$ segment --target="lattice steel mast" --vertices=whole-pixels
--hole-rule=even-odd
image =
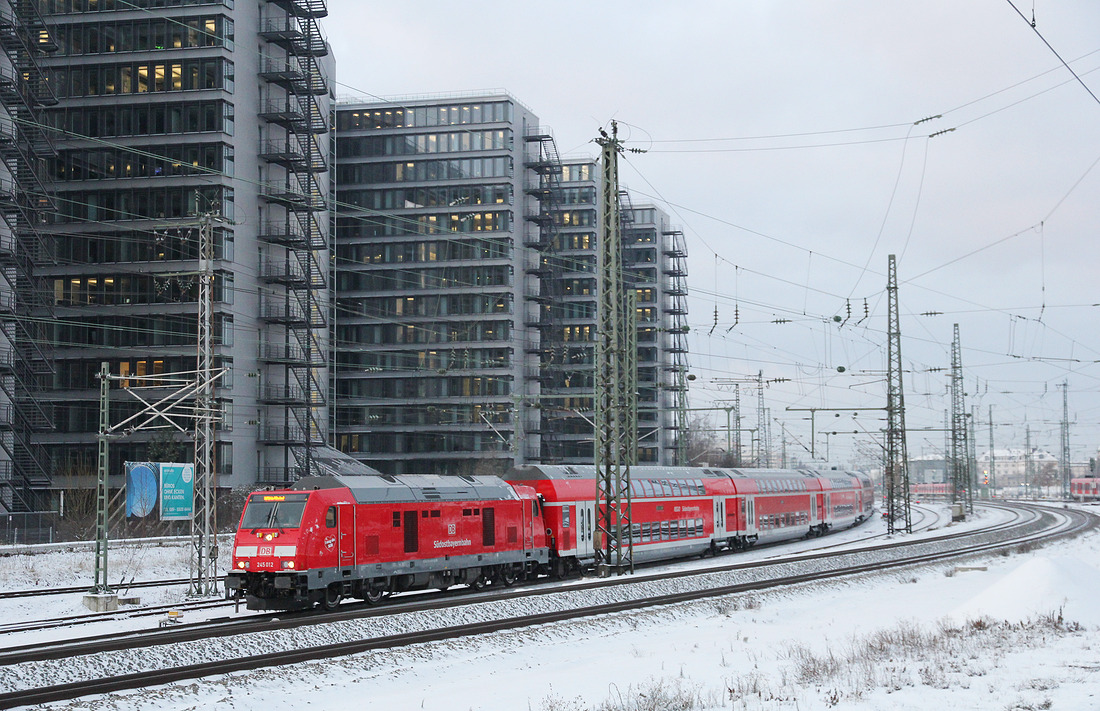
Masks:
[[[1060,431],[1061,437],[1061,490],[1063,499],[1069,497],[1070,480],[1071,476],[1070,467],[1070,453],[1068,407],[1068,379],[1057,386],[1063,389],[1063,412]]]
[[[888,308],[887,431],[884,470],[884,483],[887,507],[888,533],[903,531],[908,533],[912,531],[904,406],[902,371],[900,326],[895,255],[888,255]]]
[[[967,453],[968,469],[969,493],[968,500],[972,502],[978,489],[980,482],[978,474],[977,453],[976,447],[977,435],[978,409],[978,405],[971,405],[971,412],[968,421],[968,438],[967,442],[968,446]]]
[[[200,216],[198,278],[198,328],[194,444],[194,508],[191,527],[192,553],[190,571],[189,594],[193,596],[210,596],[217,593],[217,564],[216,483],[214,425],[215,417],[213,335],[213,301],[214,277],[213,222],[218,218],[210,211]]]
[[[995,498],[994,494],[996,490],[996,459],[994,445],[993,405],[989,405],[989,416],[988,428],[989,434],[989,468],[988,472],[989,498]]]
[[[758,443],[757,462],[757,467],[761,468],[765,468],[769,466],[769,454],[768,447],[766,415],[765,409],[764,390],[765,385],[761,369],[757,375],[758,389],[757,416],[757,425],[758,429],[757,438]]]
[[[598,575],[606,576],[613,568],[621,574],[626,569],[633,570],[633,552],[631,535],[630,462],[633,456],[626,443],[634,439],[628,431],[630,421],[628,389],[634,378],[628,373],[627,342],[623,325],[626,320],[622,270],[620,218],[617,162],[619,155],[624,149],[617,135],[617,123],[612,121],[610,137],[602,128],[596,142],[602,147],[601,212],[597,265],[599,286],[597,342],[596,347],[594,461],[597,472],[597,503],[595,555]]]
[[[741,409],[740,384],[735,384],[734,426],[733,443],[731,454],[735,457],[732,465],[739,467],[742,465]]]
[[[1025,447],[1024,486],[1025,496],[1031,495],[1034,478],[1030,427],[1029,423],[1025,428]]]
[[[91,591],[94,594],[109,594],[113,592],[108,581],[108,538],[109,516],[108,480],[109,462],[109,434],[110,430],[109,415],[109,362],[102,362],[100,370],[96,377],[100,382],[100,397],[99,428],[97,436],[97,516],[95,562],[95,584]]]
[[[951,466],[953,490],[952,497],[953,503],[961,502],[965,503],[968,511],[973,512],[973,502],[972,489],[969,472],[968,430],[964,382],[962,372],[959,325],[955,323],[953,331],[951,377],[951,394],[952,398],[951,419]]]

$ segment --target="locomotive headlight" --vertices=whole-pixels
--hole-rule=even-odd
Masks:
[[[270,541],[274,538],[273,534],[269,532],[264,537],[265,541]]]
[[[245,561],[241,560],[243,561],[238,561],[237,566],[238,568],[243,569],[244,569],[246,565]]]
[[[295,565],[294,560],[285,560],[281,562],[284,569],[294,569]]]

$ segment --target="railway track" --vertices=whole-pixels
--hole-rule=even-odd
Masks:
[[[126,633],[115,632],[76,639],[9,647],[0,652],[0,666],[35,660],[61,659],[71,655],[177,643],[254,631],[270,631],[326,622],[371,617],[383,617],[394,613],[430,611],[462,606],[486,599],[503,601],[523,597],[551,594],[562,587],[541,584],[537,589],[513,591],[492,590],[477,594],[465,589],[419,593],[402,597],[401,607],[385,606],[378,608],[362,603],[346,603],[337,612],[310,611],[290,613],[260,613],[243,618],[226,617],[178,625],[168,630],[142,629]],[[908,546],[911,542],[903,541],[883,546],[851,548],[867,541],[882,538],[883,534],[865,537],[859,541],[820,547],[808,552],[778,556],[752,561],[734,560],[726,564],[660,573],[642,572],[631,578],[589,582],[567,581],[559,585],[572,590],[600,589],[620,581],[676,580],[719,572],[752,570],[775,564],[775,558],[794,563],[818,560],[841,554],[828,552],[835,548],[847,546],[846,554]],[[31,623],[41,629],[79,624],[86,619],[97,622],[125,617],[152,616],[185,606],[161,606],[148,614],[131,611],[85,615]],[[1011,519],[976,533],[988,533],[1017,525],[1023,517],[1013,510]],[[236,603],[223,601],[196,601],[193,605],[206,608],[231,607]],[[950,540],[976,534],[964,532],[937,537],[933,541]],[[935,512],[927,512],[925,519],[933,525],[940,520]],[[27,631],[20,622],[10,631]],[[648,567],[666,569],[668,562]],[[773,544],[778,549],[784,544]]]
[[[173,610],[184,612],[192,610],[226,609],[233,608],[238,603],[221,600],[190,600],[177,603],[116,610],[110,612],[84,613],[43,620],[23,621],[0,625],[0,635],[45,630],[61,627],[72,627],[161,615]],[[87,587],[74,587],[0,592],[0,600],[41,597],[42,595],[86,593]],[[177,586],[184,586],[190,582],[185,579],[133,582],[127,584],[126,588],[147,588]],[[792,544],[788,541],[763,545],[752,549],[759,550],[774,548],[782,549]],[[412,593],[418,598],[443,597],[443,594],[428,592]],[[640,568],[650,568],[667,566],[669,561],[659,561],[644,565]],[[862,536],[859,540],[875,540],[883,535]],[[922,512],[923,517],[933,516],[935,522],[934,513]],[[913,524],[914,533],[922,529],[919,525]],[[830,546],[815,546],[814,550],[823,550]],[[345,603],[345,607],[358,603]],[[845,545],[854,545],[849,541]]]
[[[199,645],[201,662],[165,668],[114,674],[0,694],[0,707],[49,702],[212,675],[308,661],[581,618],[878,571],[981,554],[1037,541],[1072,535],[1096,526],[1098,517],[1085,512],[1029,506],[1013,507],[1014,519],[991,528],[923,541],[904,542],[842,551],[815,552],[784,559],[736,563],[703,570],[672,572],[578,583],[555,588],[517,589],[391,607],[341,610],[336,613],[275,618],[249,624],[197,625],[142,637],[135,636],[10,651],[0,658],[0,665],[8,667],[36,662],[47,666],[36,670],[47,678],[66,679],[66,674],[52,675],[48,666],[73,657],[87,657],[89,663],[68,666],[102,670],[103,656],[116,650],[174,644],[171,657],[183,660],[186,645]],[[337,642],[269,648],[283,637],[293,638],[296,627],[335,625]],[[469,623],[445,625],[415,624],[425,610],[451,610]],[[221,650],[220,658],[210,658],[211,649]],[[217,646],[208,642],[214,637],[224,638]],[[141,656],[151,660],[157,655],[146,652]],[[319,637],[320,626],[308,636]],[[553,605],[553,596],[565,596]]]
[[[152,606],[99,613],[87,613],[56,618],[0,624],[0,635],[60,628],[68,628],[126,619],[138,619],[165,615],[170,611],[186,612],[194,610],[227,609],[235,606],[235,602],[219,600],[192,600],[173,604]],[[913,524],[913,532],[924,531],[943,523],[942,514],[933,509],[914,507],[914,513],[917,517]],[[76,594],[87,592],[86,587],[73,587],[0,593],[0,599],[28,597],[67,593]],[[882,539],[889,534],[866,535],[855,541],[815,546],[814,551],[822,551]],[[152,587],[189,584],[186,579],[163,581],[132,582],[127,588]],[[789,541],[759,547],[755,551],[773,547],[781,550],[790,545]],[[417,597],[426,598],[439,596],[432,593],[421,593]],[[666,562],[650,564],[645,567],[658,567],[667,566]],[[253,619],[273,616],[269,615],[255,615]],[[781,556],[791,555],[782,552]]]
[[[0,592],[0,599],[11,599],[70,594],[79,594],[89,592],[89,587],[85,585],[68,587],[46,588]],[[127,590],[141,588],[184,586],[190,583],[190,579],[171,579],[156,581],[135,581],[120,583],[118,588]],[[218,580],[219,584],[225,576],[219,576]]]
[[[69,627],[128,619],[151,617],[166,615],[171,611],[180,611],[203,610],[214,608],[232,607],[233,603],[222,600],[195,600],[166,605],[158,605],[99,613],[87,613],[43,620],[33,620],[14,622],[0,625],[0,635]]]

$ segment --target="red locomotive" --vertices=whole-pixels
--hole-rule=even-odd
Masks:
[[[510,585],[520,578],[577,573],[592,565],[602,542],[596,524],[596,472],[592,466],[529,465],[516,468],[506,480],[491,477],[415,475],[388,477],[335,450],[319,449],[312,456],[315,468],[325,475],[301,479],[288,490],[255,492],[249,496],[236,537],[226,590],[246,598],[250,609],[298,609],[318,603],[331,610],[346,596],[377,602],[387,593],[464,584],[477,588],[489,584]],[[635,562],[659,560],[747,547],[758,541],[776,541],[823,534],[831,528],[849,526],[870,516],[875,498],[871,482],[865,475],[839,471],[781,470],[744,470],[639,466],[631,468],[631,540]]]
[[[255,492],[249,496],[235,537],[231,571],[226,578],[227,588],[247,597],[249,609],[291,609],[307,607],[317,602],[332,610],[346,595],[377,603],[388,592],[433,588],[443,589],[458,583],[479,587],[492,581],[506,585],[546,567],[549,553],[538,500],[530,488],[512,486],[493,476],[386,476],[334,450],[320,449],[312,454],[313,466],[328,475],[303,478],[287,490]]]
[[[1070,485],[1071,498],[1081,501],[1093,501],[1100,500],[1100,477],[1083,477],[1072,479]]]

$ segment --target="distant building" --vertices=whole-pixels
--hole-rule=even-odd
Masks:
[[[992,474],[998,487],[1034,485],[1040,481],[1060,482],[1061,463],[1058,457],[1048,451],[1036,448],[1029,455],[1026,449],[1012,449],[992,450],[992,458],[989,451],[980,454],[977,459],[978,475],[980,479]],[[1089,469],[1089,463],[1070,463],[1071,477],[1083,476]]]
[[[542,301],[540,324],[543,343],[541,445],[538,460],[547,463],[591,463],[593,458],[593,401],[598,289],[597,260],[597,230],[600,223],[598,165],[592,160],[565,160],[562,165],[557,197],[553,202],[553,229],[542,258]],[[670,227],[668,215],[653,205],[632,206],[625,190],[621,197],[624,283],[634,292],[635,304],[638,409],[638,460],[643,463],[674,465],[682,439],[680,409],[686,406],[686,250],[681,232]]]
[[[948,465],[944,458],[933,455],[921,455],[909,458],[908,465],[908,471],[909,479],[912,484],[925,483],[945,483],[948,479]]]
[[[335,386],[337,447],[389,473],[494,471],[519,462],[583,463],[592,461],[592,405],[597,295],[598,175],[593,160],[559,161],[552,137],[532,112],[506,93],[388,101],[341,102],[337,111],[336,303],[334,316],[336,349]],[[636,294],[640,461],[673,464],[678,438],[676,407],[686,373],[686,255],[682,234],[668,227],[668,217],[652,206],[631,208],[624,196],[624,273]]]
[[[471,473],[477,470],[497,470],[523,460],[529,451],[520,442],[538,450],[538,333],[537,329],[538,253],[526,245],[539,241],[539,224],[523,218],[539,213],[539,200],[524,189],[539,177],[527,163],[525,135],[539,124],[533,113],[510,95],[474,95],[450,98],[339,104],[337,114],[336,300],[333,318],[336,343],[335,386],[337,447],[387,473]]]

